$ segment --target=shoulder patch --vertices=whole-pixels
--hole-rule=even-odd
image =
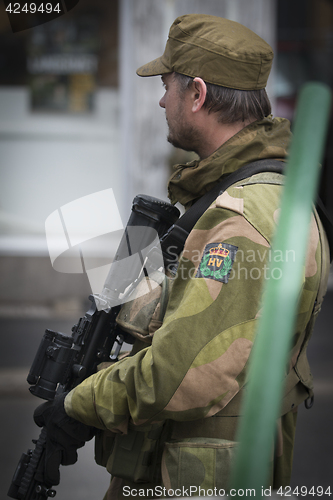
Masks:
[[[210,243],[205,246],[204,252],[195,277],[198,278],[207,278],[219,281],[226,284],[231,271],[238,247],[225,243]]]

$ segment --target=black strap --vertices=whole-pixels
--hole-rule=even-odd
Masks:
[[[331,217],[324,205],[321,199],[318,196],[316,204],[316,209],[326,233],[329,244],[330,260],[331,263],[333,260],[333,222]]]
[[[166,267],[177,262],[177,258],[183,249],[187,237],[198,220],[209,207],[216,198],[232,185],[240,181],[258,173],[267,172],[283,173],[284,162],[276,160],[259,160],[240,167],[238,170],[224,177],[222,181],[216,185],[204,195],[182,216],[178,220],[169,230],[164,236],[161,241],[161,245]]]
[[[232,185],[240,181],[259,173],[268,172],[273,172],[283,174],[285,163],[279,160],[265,159],[252,162],[239,168],[238,170],[224,177],[222,181],[216,185],[204,195],[182,216],[178,220],[168,231],[161,241],[161,245],[166,267],[172,264],[176,264],[179,256],[184,247],[185,241],[192,229],[198,220],[216,198]],[[332,263],[333,257],[333,222],[324,205],[321,199],[317,198],[316,208],[325,230],[328,239],[330,251],[330,260]]]

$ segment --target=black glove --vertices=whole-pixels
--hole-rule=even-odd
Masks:
[[[45,481],[53,485],[59,484],[60,480],[59,465],[69,465],[74,464],[77,460],[77,449],[83,447],[86,441],[90,440],[94,436],[96,429],[88,426],[68,416],[64,408],[64,400],[67,394],[65,393],[57,396],[53,401],[49,401],[37,407],[33,415],[35,423],[40,427],[45,427],[47,431],[47,437],[45,453],[45,466],[44,471]]]

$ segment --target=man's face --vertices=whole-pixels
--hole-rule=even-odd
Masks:
[[[199,139],[199,134],[191,122],[191,107],[190,94],[188,90],[184,91],[181,90],[177,79],[173,73],[170,73],[162,75],[162,80],[165,92],[159,103],[160,106],[165,109],[166,118],[169,129],[167,140],[174,146],[189,151],[193,151],[197,152],[197,146]]]

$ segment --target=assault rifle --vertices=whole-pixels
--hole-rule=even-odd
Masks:
[[[53,400],[56,395],[69,391],[96,371],[98,365],[105,361],[117,361],[123,342],[133,343],[130,335],[117,328],[116,319],[122,303],[127,301],[142,277],[149,275],[149,265],[152,270],[164,264],[158,241],[179,217],[178,209],[166,202],[144,195],[138,195],[133,200],[132,211],[101,294],[90,296],[91,307],[72,329],[71,337],[51,330],[46,330],[39,347],[27,378],[31,394],[46,400]],[[59,483],[59,479],[45,478],[44,472],[47,431],[43,428],[37,440],[32,440],[36,447],[23,453],[13,477],[8,493],[9,497],[20,500],[42,500],[57,495],[53,487]]]
[[[116,319],[121,303],[126,301],[143,275],[147,272],[147,261],[142,252],[145,248],[153,269],[159,267],[158,261],[159,251],[156,252],[156,230],[161,242],[161,247],[165,268],[175,272],[177,263],[177,257],[182,250],[186,238],[196,222],[217,196],[234,183],[260,172],[272,172],[283,173],[283,162],[272,160],[261,160],[244,166],[225,178],[204,195],[180,218],[178,209],[171,205],[155,198],[139,195],[133,201],[132,212],[101,294],[91,296],[92,305],[90,309],[72,330],[70,338],[58,332],[46,331],[28,376],[28,381],[32,386],[29,390],[36,396],[51,400],[58,394],[72,389],[84,379],[96,371],[98,364],[104,361],[117,360],[123,342],[129,340],[124,332],[117,329]],[[44,428],[35,444],[35,449],[23,454],[16,470],[8,493],[9,497],[19,500],[43,500],[48,497],[54,497],[56,492],[52,488],[55,484],[48,484],[43,476],[46,432]],[[333,226],[331,222],[325,224],[326,216],[323,220],[333,250]],[[114,345],[115,353],[109,356]],[[128,259],[136,255],[138,259]],[[130,266],[131,273],[127,274]]]

